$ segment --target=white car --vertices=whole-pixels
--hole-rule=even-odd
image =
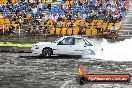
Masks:
[[[98,49],[89,42],[88,41],[86,38],[80,37],[68,36],[64,36],[66,37],[62,37],[57,40],[58,41],[52,42],[39,42],[35,44],[33,44],[32,49],[32,53],[36,55],[42,55],[46,57],[50,57],[52,55],[81,55],[82,57],[82,54],[85,58],[87,56],[88,58],[92,57],[93,59],[93,57],[98,50]]]

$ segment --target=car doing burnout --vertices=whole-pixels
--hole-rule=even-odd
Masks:
[[[98,50],[98,48],[90,43],[86,38],[81,37],[65,36],[66,37],[62,37],[57,40],[58,41],[50,42],[39,42],[35,44],[32,45],[32,53],[36,55],[42,55],[46,57],[50,57],[52,55],[81,55],[81,56],[83,55],[84,57],[87,56],[87,58],[92,58],[90,57],[94,58],[93,57]]]

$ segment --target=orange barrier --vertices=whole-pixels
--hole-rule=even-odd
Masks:
[[[86,29],[85,33],[87,36],[91,36],[91,29]]]
[[[69,35],[72,35],[72,28],[69,28],[67,31],[68,36]]]
[[[60,35],[60,31],[61,29],[60,28],[56,28],[56,35]]]
[[[63,35],[65,35],[67,30],[67,28],[62,28],[61,33]]]

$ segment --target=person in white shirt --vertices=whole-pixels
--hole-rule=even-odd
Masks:
[[[36,14],[37,12],[37,8],[36,7],[32,9],[33,13]]]
[[[84,21],[87,16],[85,12],[82,16],[82,18]]]

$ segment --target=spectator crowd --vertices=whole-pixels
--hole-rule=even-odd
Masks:
[[[125,16],[129,7],[129,1],[127,0],[86,0],[88,1],[82,0],[77,0],[73,1],[69,0],[64,2],[63,1],[55,6],[52,6],[52,4],[47,2],[39,2],[38,0],[31,2],[28,0],[19,0],[15,2],[15,3],[10,0],[9,0],[5,3],[0,4],[0,21],[4,19],[4,22],[5,23],[0,22],[0,32],[3,33],[3,27],[4,29],[4,33],[14,33],[19,29],[21,29],[21,31],[29,33],[29,34],[34,33],[48,33],[48,30],[49,32],[51,28],[57,29],[55,28],[79,28],[79,30],[83,30],[87,28],[91,28],[96,27],[99,31],[104,29],[101,29],[99,26],[99,21],[101,21],[100,23],[106,23],[106,25],[105,29],[110,29],[108,26],[111,22],[113,24],[110,26],[115,26],[115,24],[121,22],[122,18],[123,20]],[[6,23],[6,20],[10,21]],[[3,23],[4,24],[4,28],[3,25]]]

